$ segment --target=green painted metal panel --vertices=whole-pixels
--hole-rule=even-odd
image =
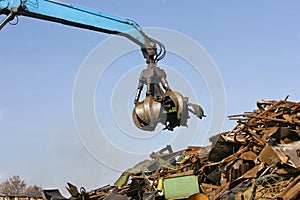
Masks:
[[[199,193],[199,185],[197,176],[192,175],[190,176],[185,176],[173,178],[164,179],[163,185],[164,189],[165,199],[176,199],[187,198],[191,195],[196,194],[194,193]]]

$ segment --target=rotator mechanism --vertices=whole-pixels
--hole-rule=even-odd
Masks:
[[[147,131],[154,131],[158,123],[162,123],[167,130],[173,131],[175,127],[183,126],[187,126],[187,122],[190,117],[189,115],[189,111],[199,118],[205,117],[203,109],[199,105],[188,102],[188,97],[184,97],[178,92],[172,90],[167,81],[167,76],[164,70],[157,66],[157,62],[165,56],[165,48],[163,44],[157,41],[153,41],[160,47],[159,53],[156,53],[156,48],[152,45],[142,50],[145,58],[148,65],[147,68],[142,71],[140,75],[139,82],[134,102],[135,106],[133,110],[132,117],[135,124],[138,128]],[[146,96],[143,101],[139,101],[144,85],[146,85]],[[152,55],[148,55],[150,51]]]

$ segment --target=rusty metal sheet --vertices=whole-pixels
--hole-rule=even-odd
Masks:
[[[275,149],[268,145],[264,147],[259,156],[260,161],[265,163],[270,166],[271,165],[277,164],[278,163],[282,161],[280,159],[274,150]]]
[[[240,149],[238,148],[242,145],[233,143],[228,144],[224,139],[224,138],[220,136],[215,144],[211,150],[208,157],[208,160],[212,162],[218,162],[226,158],[234,153],[236,149]],[[219,153],[222,152],[221,154]]]
[[[262,133],[262,138],[264,141],[268,141],[272,135],[273,135],[277,132],[280,127],[272,127],[269,129],[263,130]]]
[[[283,155],[279,157],[281,158],[286,158],[289,160],[285,163],[295,168],[299,168],[300,166],[300,141],[296,141],[298,142],[295,142],[287,144],[280,144],[277,146],[273,147],[278,155]],[[282,161],[284,161],[283,159]]]
[[[247,151],[247,152],[242,153],[240,157],[240,159],[244,160],[253,161],[257,158],[257,155],[253,152],[251,151]]]
[[[220,172],[219,168],[216,168],[208,174],[206,175],[207,179],[208,179],[212,182],[217,185],[219,182],[220,184],[221,174],[221,170]]]
[[[259,156],[259,159],[263,162],[267,163],[269,165],[277,164],[278,163],[282,163],[287,164],[295,168],[299,168],[300,166],[300,153],[299,155],[300,147],[300,141],[296,142],[295,142],[288,144],[279,144],[275,146],[272,146],[268,145],[264,148]]]
[[[263,170],[261,169],[264,169],[264,163],[262,163],[254,167],[241,176],[237,178],[237,179],[230,183],[230,184],[229,188],[233,188],[239,184],[241,180],[246,179],[250,179],[257,178],[259,172]]]
[[[229,156],[228,156],[221,161],[221,163],[227,163],[227,166],[230,165],[233,161],[234,163],[236,159],[243,153],[249,150],[249,147],[247,146],[242,146],[244,147],[240,147],[237,151],[236,149],[237,152],[233,153]]]

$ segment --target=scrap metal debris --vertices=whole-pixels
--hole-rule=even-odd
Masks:
[[[280,199],[285,200],[300,199],[300,103],[282,100],[280,101],[263,101],[257,102],[257,109],[251,112],[246,112],[242,114],[229,116],[233,120],[237,120],[237,125],[230,131],[221,133],[209,139],[213,145],[206,147],[191,146],[181,151],[173,152],[169,145],[160,151],[151,153],[149,160],[142,161],[132,168],[125,171],[114,184],[103,187],[87,192],[82,189],[78,192],[71,183],[67,185],[73,199],[98,200],[125,199],[147,200],[158,199],[178,199],[201,200],[210,199],[214,200],[247,199]],[[56,192],[53,199],[62,199]],[[49,191],[45,191],[48,200],[50,200]]]

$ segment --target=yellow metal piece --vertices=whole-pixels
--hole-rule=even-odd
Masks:
[[[162,191],[163,189],[163,178],[159,178],[158,183],[157,190]]]
[[[208,196],[206,194],[202,193],[197,193],[192,195],[187,199],[190,200],[209,200]]]

